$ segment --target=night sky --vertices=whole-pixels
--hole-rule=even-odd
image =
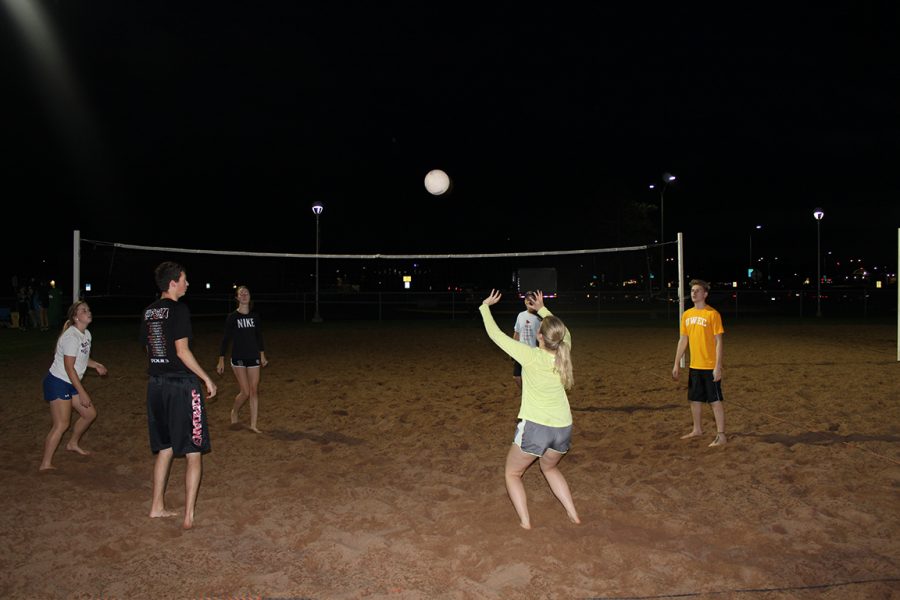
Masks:
[[[184,247],[305,253],[315,251],[314,201],[322,201],[322,253],[452,253],[580,249],[652,243],[660,237],[659,194],[647,189],[669,171],[678,178],[665,192],[665,238],[684,231],[690,274],[730,280],[746,269],[751,228],[755,254],[780,257],[784,269],[815,273],[816,233],[813,208],[823,207],[822,251],[895,270],[900,209],[900,155],[898,11],[887,3],[849,2],[808,11],[743,4],[718,13],[665,3],[635,3],[635,7],[497,2],[470,9],[459,3],[152,2],[0,0],[0,50],[5,236],[4,280],[13,273],[69,276],[72,229],[89,239]],[[421,182],[434,167],[450,173],[454,188],[445,196],[429,196]]]

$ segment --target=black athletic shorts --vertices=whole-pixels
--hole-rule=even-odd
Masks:
[[[711,403],[724,400],[721,387],[721,381],[713,381],[713,370],[704,370],[689,368],[688,399],[693,402],[698,402]]]
[[[210,451],[210,441],[203,392],[199,378],[192,374],[168,374],[149,377],[147,396],[147,408],[149,433],[151,450],[155,454],[162,450],[171,448],[175,457],[198,452],[206,453]]]

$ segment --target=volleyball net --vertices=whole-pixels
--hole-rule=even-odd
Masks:
[[[372,317],[372,310],[354,311],[350,305],[382,302],[433,307],[436,316],[467,303],[474,303],[494,287],[504,293],[522,295],[527,290],[538,288],[564,302],[578,302],[592,308],[599,304],[624,305],[638,309],[676,299],[680,254],[676,241],[663,245],[673,261],[665,269],[671,285],[664,289],[658,282],[660,244],[531,252],[380,254],[293,253],[208,249],[143,245],[81,238],[78,230],[74,232],[73,295],[106,304],[109,312],[131,312],[131,306],[141,308],[158,295],[153,279],[154,267],[169,259],[183,265],[188,275],[192,312],[208,313],[227,312],[231,306],[235,286],[248,285],[255,301],[278,305],[283,312],[300,311],[307,317],[314,311],[309,303],[320,301],[349,315],[359,311]]]

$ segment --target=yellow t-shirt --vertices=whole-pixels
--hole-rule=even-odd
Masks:
[[[514,339],[502,332],[495,322],[488,306],[483,304],[479,308],[488,335],[501,349],[522,365],[522,399],[518,418],[551,427],[566,427],[572,424],[572,417],[566,391],[562,384],[559,373],[555,369],[555,356],[543,349],[528,346]],[[543,318],[553,313],[544,307],[537,313]],[[567,328],[563,341],[571,346],[571,335]]]
[[[712,370],[716,367],[716,350],[715,335],[724,334],[724,330],[721,317],[717,311],[708,305],[701,309],[691,308],[683,313],[680,324],[680,334],[688,336],[690,355],[690,367],[695,369]]]

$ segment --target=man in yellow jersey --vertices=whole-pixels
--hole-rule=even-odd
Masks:
[[[680,324],[680,337],[677,347],[672,375],[674,380],[679,380],[681,360],[686,350],[690,348],[690,362],[688,388],[688,398],[691,403],[693,429],[681,439],[693,438],[702,435],[701,422],[703,403],[711,406],[716,421],[717,434],[710,447],[724,445],[727,441],[725,430],[725,417],[721,384],[723,373],[723,337],[724,331],[721,315],[713,308],[706,304],[710,286],[706,281],[695,279],[690,282],[691,288],[691,297],[694,307],[684,312]]]

